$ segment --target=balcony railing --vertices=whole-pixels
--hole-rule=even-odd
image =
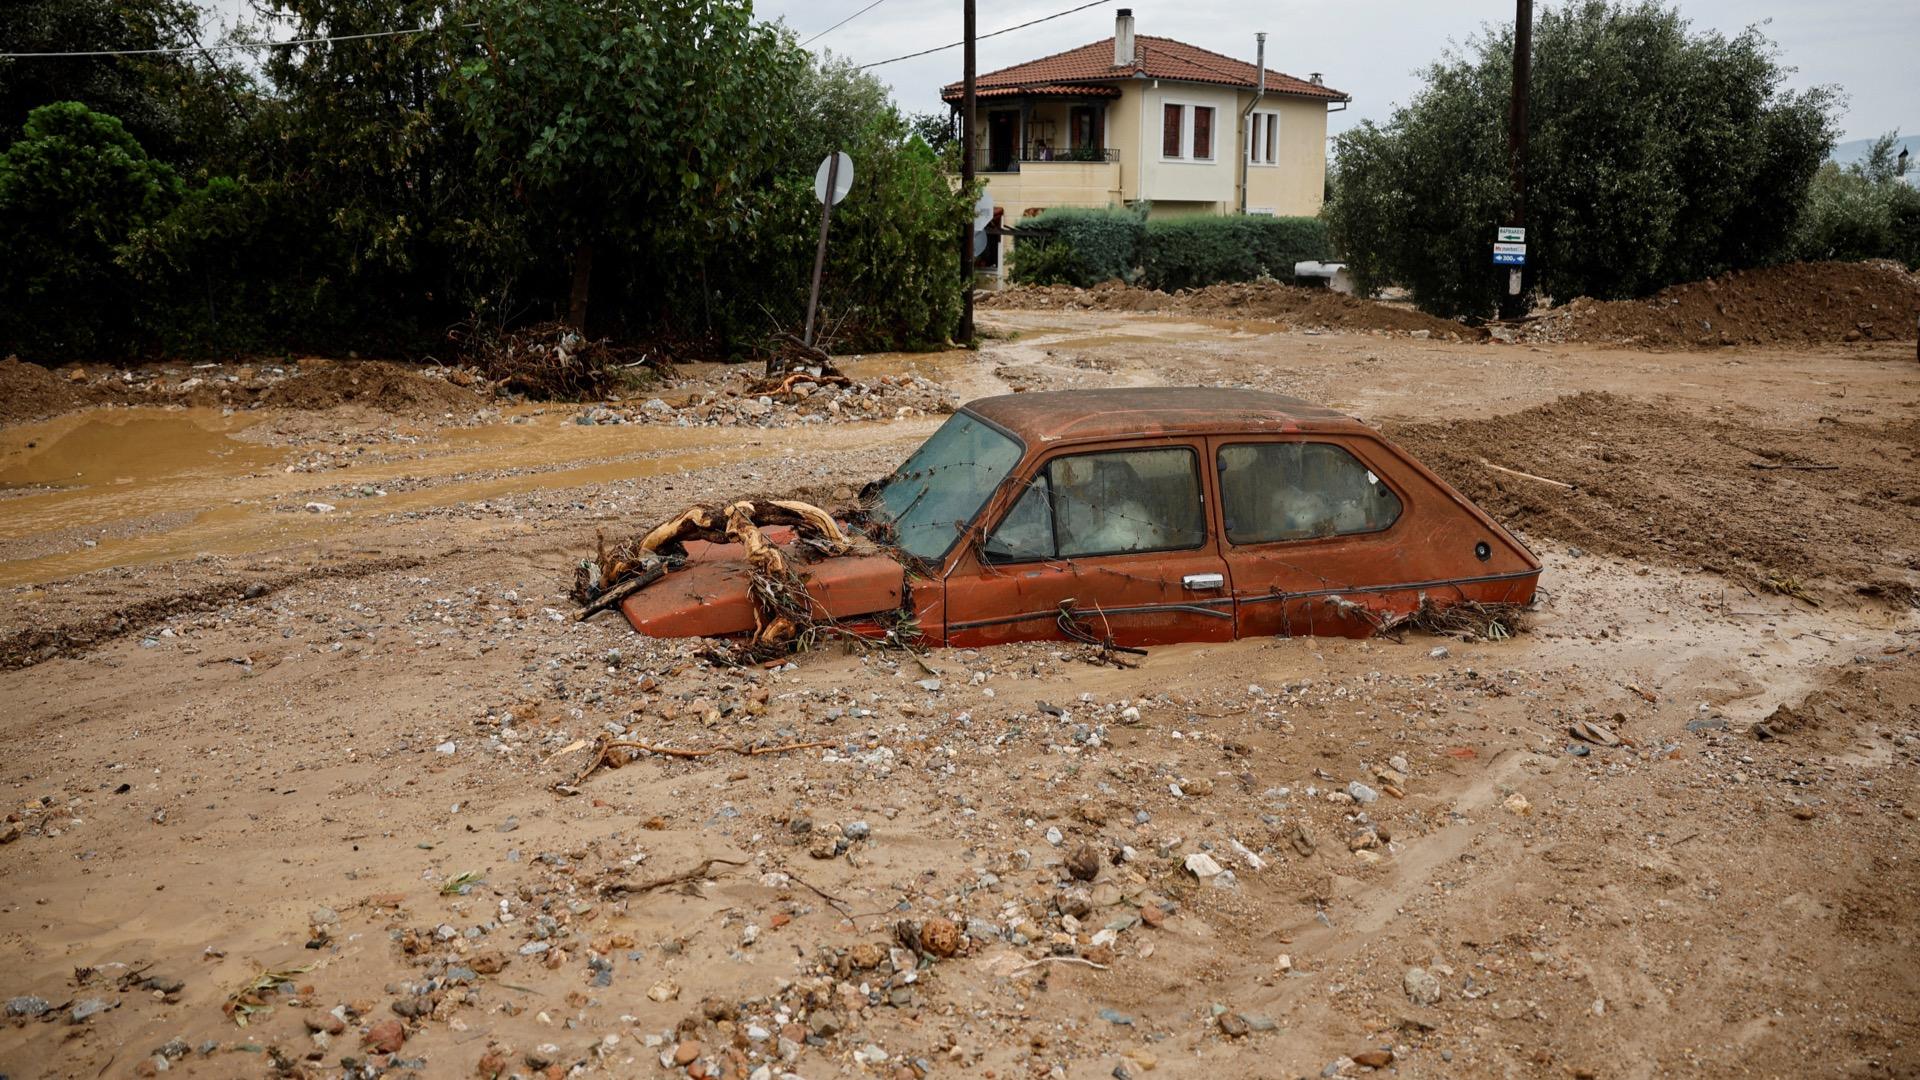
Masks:
[[[1089,147],[1069,148],[1044,147],[1037,144],[1022,148],[989,149],[978,151],[975,158],[976,171],[984,173],[1018,172],[1023,163],[1094,163],[1118,161],[1118,149]]]

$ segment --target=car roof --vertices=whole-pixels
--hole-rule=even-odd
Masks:
[[[968,403],[963,409],[1016,435],[1029,444],[1088,441],[1137,436],[1293,432],[1347,432],[1367,430],[1362,423],[1344,414],[1291,396],[1225,387],[1139,387],[1031,392],[988,397]]]

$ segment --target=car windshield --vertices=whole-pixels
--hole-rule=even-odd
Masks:
[[[930,564],[939,562],[1022,455],[1020,443],[973,416],[957,412],[881,485],[878,512],[893,524],[898,545],[904,551]]]

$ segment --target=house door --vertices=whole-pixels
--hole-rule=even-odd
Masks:
[[[1017,141],[1018,114],[1010,111],[997,111],[988,113],[988,170],[998,172],[1009,171],[1012,162]]]

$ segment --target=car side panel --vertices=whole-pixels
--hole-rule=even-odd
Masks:
[[[1417,610],[1424,596],[1437,604],[1461,600],[1524,604],[1531,601],[1540,566],[1530,552],[1453,490],[1385,440],[1353,435],[1269,436],[1218,436],[1209,442],[1217,473],[1218,451],[1226,445],[1271,442],[1323,442],[1341,446],[1382,479],[1399,496],[1403,511],[1389,528],[1369,533],[1234,546],[1221,532],[1223,554],[1233,582],[1238,636],[1305,634],[1361,637],[1370,635],[1384,623]],[[1475,548],[1484,543],[1485,559]]]

